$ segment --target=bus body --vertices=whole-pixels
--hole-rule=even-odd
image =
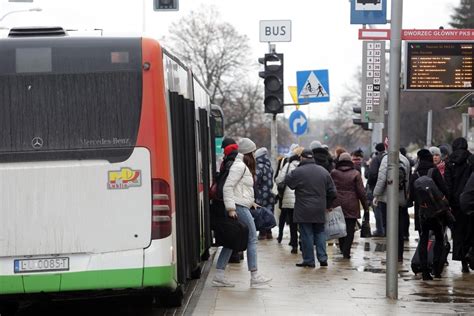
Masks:
[[[140,290],[180,292],[180,286],[190,278],[199,277],[202,260],[207,259],[210,241],[208,188],[211,180],[213,153],[210,128],[210,106],[208,93],[188,69],[153,40],[142,38],[116,38],[27,37],[0,39],[0,302],[20,299],[40,293],[80,293],[84,291],[121,291]]]

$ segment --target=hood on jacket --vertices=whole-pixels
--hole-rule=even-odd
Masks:
[[[336,162],[336,166],[335,167],[337,170],[344,171],[344,172],[347,171],[354,169],[355,169],[354,163],[351,161],[344,160],[340,160]]]
[[[436,168],[436,167],[433,162],[434,161],[420,160],[419,160],[417,168],[416,168],[415,172],[422,171],[426,171],[432,168]]]
[[[453,152],[449,157],[449,162],[460,164],[466,161],[470,155],[470,153],[468,150],[464,149],[461,148],[454,151]]]

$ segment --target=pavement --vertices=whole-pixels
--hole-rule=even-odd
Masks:
[[[301,262],[301,253],[295,254],[290,253],[288,226],[285,228],[284,239],[280,245],[275,239],[258,241],[258,259],[259,271],[266,276],[273,278],[270,286],[257,289],[250,288],[250,277],[245,260],[238,264],[228,264],[226,271],[226,277],[237,285],[233,288],[217,288],[212,286],[211,282],[215,272],[215,265],[219,252],[214,258],[213,264],[198,301],[192,311],[188,310],[187,314],[198,315],[421,315],[474,315],[474,271],[468,274],[462,274],[460,262],[452,261],[449,255],[449,265],[445,269],[442,278],[431,281],[423,281],[420,274],[415,276],[410,267],[411,260],[417,244],[418,233],[412,230],[414,225],[412,221],[409,241],[405,242],[404,263],[399,265],[398,300],[386,299],[386,238],[359,238],[361,232],[357,230],[352,249],[352,259],[343,259],[336,244],[328,244],[329,267],[304,268],[296,267],[294,263]],[[274,235],[278,229],[273,228]]]

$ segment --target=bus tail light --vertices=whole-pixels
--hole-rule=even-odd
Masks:
[[[170,235],[172,226],[171,217],[171,204],[170,187],[168,183],[162,179],[152,179],[152,222],[151,239],[159,239],[164,238]]]

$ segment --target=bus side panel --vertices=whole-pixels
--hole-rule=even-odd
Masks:
[[[159,178],[163,179],[170,184],[171,190],[171,194],[174,198],[173,185],[170,173],[171,166],[169,158],[169,148],[171,148],[169,141],[168,126],[168,117],[166,109],[166,99],[164,85],[164,75],[162,55],[162,49],[156,41],[151,39],[142,39],[142,52],[143,64],[149,63],[151,68],[143,71],[143,96],[140,128],[137,140],[137,146],[147,147],[151,153],[151,162],[152,178]],[[172,205],[175,205],[173,200]]]

